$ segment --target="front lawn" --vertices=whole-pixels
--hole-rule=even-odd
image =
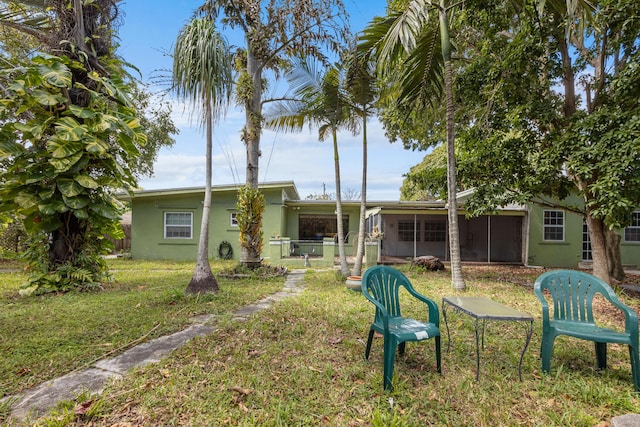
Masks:
[[[464,295],[486,296],[535,316],[533,337],[522,366],[523,381],[518,381],[518,360],[526,337],[523,323],[488,322],[479,381],[475,381],[475,340],[472,319],[448,309],[452,348],[446,352],[446,331],[443,323],[443,375],[436,374],[433,340],[408,344],[405,357],[396,357],[393,392],[382,391],[382,339],[375,340],[369,362],[363,359],[367,332],[374,308],[359,293],[348,290],[332,271],[308,271],[305,277],[305,292],[281,302],[241,322],[220,316],[216,331],[209,336],[197,338],[161,362],[141,369],[110,385],[98,399],[90,401],[82,395],[87,411],[77,411],[77,402],[62,403],[49,418],[40,420],[38,425],[101,426],[204,426],[223,425],[246,426],[414,426],[437,425],[464,426],[605,426],[613,416],[640,412],[638,397],[634,392],[627,348],[609,345],[608,371],[596,371],[592,344],[561,337],[557,339],[550,376],[540,373],[540,306],[530,286],[541,270],[489,267],[464,267],[468,288]],[[187,266],[167,283],[150,268],[122,292],[135,301],[126,307],[160,305],[167,318],[181,318],[186,310],[190,315],[208,312],[231,312],[243,298],[216,297],[205,302],[185,298],[180,293],[191,272]],[[441,308],[441,297],[454,294],[448,272],[426,273],[403,268],[418,290],[434,299]],[[16,305],[43,307],[66,306],[60,300],[102,298],[99,293],[26,300],[4,297]],[[255,289],[263,286],[233,282],[221,282],[222,293],[252,294],[247,303],[260,298]],[[161,321],[143,322],[142,315],[132,315],[126,328],[136,328],[139,338]],[[81,324],[97,313],[74,312],[75,323]],[[115,333],[95,342],[116,348]],[[624,301],[638,310],[639,300],[621,294]],[[419,306],[410,304],[406,315],[421,316]],[[137,300],[138,287],[156,290]],[[72,364],[80,365],[96,357],[96,353]],[[167,333],[167,328],[157,328],[153,334]],[[121,339],[120,343],[135,339],[134,334]],[[123,329],[125,325],[113,325],[109,330]],[[272,292],[282,285],[269,283]],[[29,363],[29,357],[20,356],[23,364]],[[149,303],[155,294],[165,295]],[[67,343],[79,339],[76,333]],[[72,322],[56,320],[63,325]]]
[[[100,358],[117,354],[138,343],[181,330],[191,324],[191,318],[201,314],[225,314],[281,289],[284,281],[282,277],[265,281],[218,279],[221,290],[217,295],[197,298],[186,298],[184,292],[196,265],[192,262],[153,262],[122,260],[109,260],[114,281],[105,285],[104,292],[72,293],[34,297],[20,297],[17,292],[27,276],[13,268],[3,270],[8,272],[0,273],[0,326],[0,398],[20,391],[74,370],[81,369]],[[215,265],[215,271],[231,267],[233,263],[221,263]]]

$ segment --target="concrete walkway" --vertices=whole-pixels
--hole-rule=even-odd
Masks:
[[[44,383],[26,391],[22,395],[8,397],[1,400],[17,400],[12,408],[11,419],[23,420],[27,418],[34,419],[43,415],[56,406],[57,402],[74,399],[78,394],[85,391],[95,394],[101,393],[107,380],[111,378],[121,378],[131,369],[157,362],[174,350],[180,347],[193,338],[209,334],[215,331],[215,315],[205,315],[194,319],[194,324],[185,330],[155,339],[136,346],[115,357],[100,360],[83,370],[75,371],[64,376]],[[248,316],[265,309],[275,303],[302,292],[301,281],[305,272],[302,268],[289,272],[282,290],[255,303],[241,308],[233,313],[233,319],[240,321],[246,320]]]

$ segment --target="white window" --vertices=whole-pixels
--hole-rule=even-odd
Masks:
[[[237,213],[233,212],[230,215],[230,225],[236,227],[238,226],[237,215]]]
[[[564,241],[564,211],[560,210],[545,210],[543,218],[543,241]]]
[[[625,238],[625,242],[640,242],[640,211],[632,212],[632,220],[631,225],[625,228],[625,232],[624,234]]]
[[[193,233],[192,235],[193,216],[192,212],[165,212],[164,217],[164,238],[192,239]]]

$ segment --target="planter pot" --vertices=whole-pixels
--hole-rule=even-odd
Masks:
[[[361,292],[361,276],[348,276],[346,282],[346,287],[351,290]]]

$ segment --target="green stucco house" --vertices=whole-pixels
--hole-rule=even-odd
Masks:
[[[489,215],[469,219],[465,217],[464,202],[469,192],[458,194],[461,253],[463,262],[490,263],[503,263],[554,268],[575,268],[592,260],[587,229],[581,216],[566,210],[545,207],[540,204],[506,206]],[[260,187],[267,203],[263,221],[264,244],[262,253],[265,261],[277,264],[331,266],[338,251],[336,240],[337,224],[334,201],[301,200],[293,181],[263,183]],[[131,208],[131,253],[134,258],[191,260],[196,257],[205,188],[191,188],[138,191],[126,198]],[[432,255],[448,262],[448,231],[446,205],[441,201],[367,201],[366,227],[368,236],[366,264],[403,262],[416,256]],[[235,219],[235,207],[238,185],[213,186],[210,226],[210,258],[239,258],[239,234]],[[625,265],[640,265],[640,210],[633,213],[633,224],[620,232],[622,236],[621,254]],[[359,217],[360,201],[343,201],[343,222],[346,235],[346,256],[355,255]]]

